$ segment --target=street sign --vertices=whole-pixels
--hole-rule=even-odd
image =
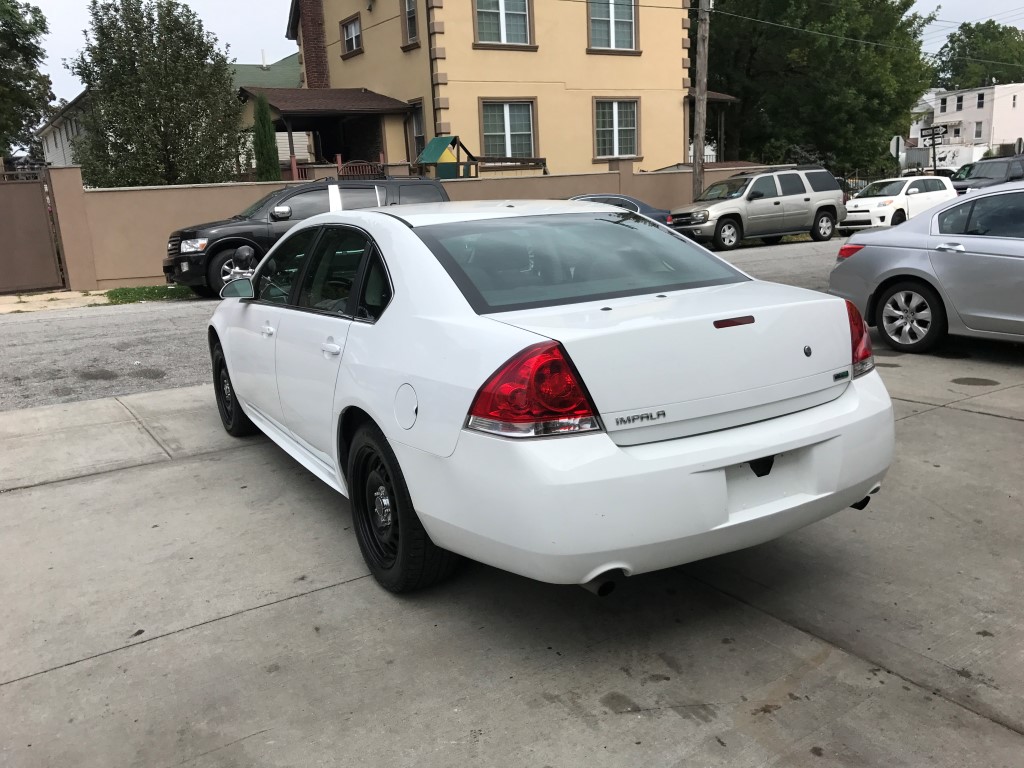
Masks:
[[[937,125],[921,129],[921,137],[926,138],[945,135],[947,132],[947,127],[944,125]]]
[[[933,136],[935,137],[927,138],[923,139],[923,145],[927,147],[934,146],[938,146],[944,143],[942,136]]]
[[[1024,138],[1017,138],[1015,145],[1015,154],[1024,154]]]
[[[904,146],[904,141],[901,136],[893,136],[889,146],[889,151],[892,156],[898,160]]]

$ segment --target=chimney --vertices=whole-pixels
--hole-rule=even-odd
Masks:
[[[262,69],[266,70],[270,69],[267,63],[265,49],[261,49]]]
[[[323,0],[298,0],[300,9],[300,18],[302,46],[302,54],[307,88],[316,89],[331,88],[327,54]]]

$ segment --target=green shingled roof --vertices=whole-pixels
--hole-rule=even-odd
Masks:
[[[277,88],[299,88],[301,84],[301,68],[299,62],[299,54],[295,53],[269,65],[265,69],[262,65],[248,64],[235,64],[233,70],[234,85],[235,89],[246,87]]]

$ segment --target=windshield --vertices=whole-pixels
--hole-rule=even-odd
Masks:
[[[966,164],[959,169],[952,177],[952,181],[957,181],[966,179],[968,174],[973,168],[975,164]]]
[[[904,180],[884,180],[871,183],[856,195],[857,198],[884,197],[899,195],[902,191],[907,182]]]
[[[567,214],[479,220],[417,227],[414,231],[436,256],[477,313],[550,306],[740,282],[748,278],[688,240],[643,217],[626,211],[605,213]]]
[[[264,206],[270,199],[278,194],[281,190],[275,190],[257,201],[232,218],[241,219],[248,219]]]
[[[696,201],[708,201],[739,198],[742,194],[749,182],[749,179],[730,179],[715,183],[711,185],[698,197]]]
[[[964,180],[979,179],[989,179],[1000,180],[1006,177],[1009,164],[1009,161],[992,161],[990,162],[981,162],[974,164],[963,178]]]

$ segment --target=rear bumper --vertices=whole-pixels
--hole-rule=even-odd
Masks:
[[[620,448],[605,433],[517,442],[464,430],[454,454],[442,459],[393,442],[423,526],[438,545],[505,570],[551,583],[583,583],[614,567],[633,574],[665,568],[761,543],[838,512],[865,497],[881,482],[893,457],[894,433],[891,401],[876,372],[852,382],[842,396],[825,405],[760,423],[682,439]],[[775,455],[772,472],[759,479],[746,462]]]

